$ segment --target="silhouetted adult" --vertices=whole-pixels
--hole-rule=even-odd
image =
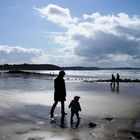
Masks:
[[[56,106],[58,103],[59,102],[61,102],[61,116],[62,114],[61,120],[62,118],[61,123],[61,125],[63,125],[65,113],[65,108],[64,101],[66,101],[66,93],[65,82],[63,78],[65,76],[65,72],[64,71],[60,71],[58,76],[57,77],[54,81],[54,103],[51,109],[50,114],[51,118],[55,117],[54,116],[54,110]]]
[[[110,84],[112,87],[112,83],[114,87],[115,85],[115,77],[112,73],[111,84]]]
[[[120,76],[117,72],[116,81],[117,85],[119,85],[120,77]]]

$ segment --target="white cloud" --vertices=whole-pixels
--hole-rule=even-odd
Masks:
[[[84,14],[80,20],[76,17],[72,17],[68,8],[63,8],[56,5],[51,4],[47,6],[42,8],[33,8],[38,11],[41,17],[45,18],[49,21],[54,23],[62,27],[65,27],[65,32],[45,32],[45,35],[49,37],[50,40],[54,43],[60,47],[54,49],[54,54],[47,54],[41,50],[33,48],[28,49],[18,46],[0,45],[0,62],[3,63],[50,63],[62,66],[65,65],[69,66],[70,65],[98,66],[108,66],[112,67],[121,66],[134,66],[138,67],[140,64],[140,18],[135,16],[131,17],[125,13],[119,13],[116,15],[102,15],[98,12],[90,14]]]
[[[68,8],[62,8],[56,5],[50,4],[48,6],[41,8],[33,8],[38,11],[43,18],[47,18],[47,20],[48,20],[55,23],[65,27],[67,27],[71,24],[75,24],[76,23],[78,19],[76,18],[72,18],[70,14],[70,12]]]
[[[92,29],[88,32],[90,32],[90,36],[88,38],[85,33],[85,35],[81,35],[75,34],[74,38],[79,42],[79,44],[75,49],[75,53],[80,56],[85,58],[85,61],[89,62],[90,61],[96,62],[97,64],[101,64],[101,62],[103,62],[102,64],[105,65],[109,63],[113,66],[116,65],[116,66],[122,64],[122,66],[129,66],[132,64],[136,66],[139,64],[137,59],[140,57],[140,19],[138,18],[133,18],[135,17],[130,18],[127,14],[122,13],[115,16],[115,15],[109,16],[111,15],[103,16],[96,16],[92,13],[91,18],[95,17],[90,27]]]
[[[15,64],[32,63],[42,64],[49,63],[58,65],[59,64],[60,66],[64,64],[66,59],[68,59],[66,55],[58,55],[58,53],[60,54],[62,53],[58,51],[53,54],[48,54],[42,50],[38,49],[32,48],[29,49],[18,46],[12,46],[4,45],[0,45],[0,63],[3,64]]]
[[[34,63],[33,60],[33,59],[42,55],[42,51],[38,49],[33,48],[27,49],[22,47],[16,46],[12,47],[14,46],[0,45],[0,63],[4,63],[2,64],[7,63]]]
[[[89,19],[93,19],[100,18],[102,16],[97,12],[90,15],[86,14],[84,14],[83,17],[85,20]]]
[[[136,66],[140,65],[140,18],[137,16],[133,16],[131,17],[125,13],[119,13],[116,15],[102,15],[98,12],[90,14],[84,14],[82,19],[80,21],[76,20],[77,18],[70,16],[70,10],[66,8],[62,8],[58,6],[54,5],[49,5],[39,9],[36,8],[43,17],[52,22],[67,28],[67,31],[63,33],[51,34],[50,35],[54,42],[62,46],[59,50],[63,56],[63,62],[65,59],[68,64],[71,63],[71,57],[72,55],[74,60],[77,59],[76,61],[73,61],[73,65],[80,65],[78,64],[88,65],[113,66],[113,67],[122,65],[123,66]]]

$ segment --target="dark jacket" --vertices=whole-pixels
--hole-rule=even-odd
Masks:
[[[72,100],[70,104],[69,103],[69,108],[71,108],[71,112],[76,113],[80,111],[81,111],[81,107],[79,102],[75,100]]]
[[[115,82],[115,77],[112,73],[112,77],[111,82]]]
[[[66,93],[65,82],[63,78],[59,76],[54,80],[54,100],[57,101],[65,101],[66,99]]]
[[[116,82],[119,82],[120,80],[120,75],[118,74],[117,73]]]

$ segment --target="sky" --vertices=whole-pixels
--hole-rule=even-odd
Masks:
[[[70,0],[4,0],[0,0],[0,64],[21,64],[26,63],[33,64],[52,64],[60,66],[66,66],[109,67],[140,67],[140,7],[139,9],[140,0]]]

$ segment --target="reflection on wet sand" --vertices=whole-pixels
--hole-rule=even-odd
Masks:
[[[120,93],[118,92],[120,92],[119,87],[120,89],[119,84],[112,83],[114,84],[110,84],[110,88],[112,92]]]

